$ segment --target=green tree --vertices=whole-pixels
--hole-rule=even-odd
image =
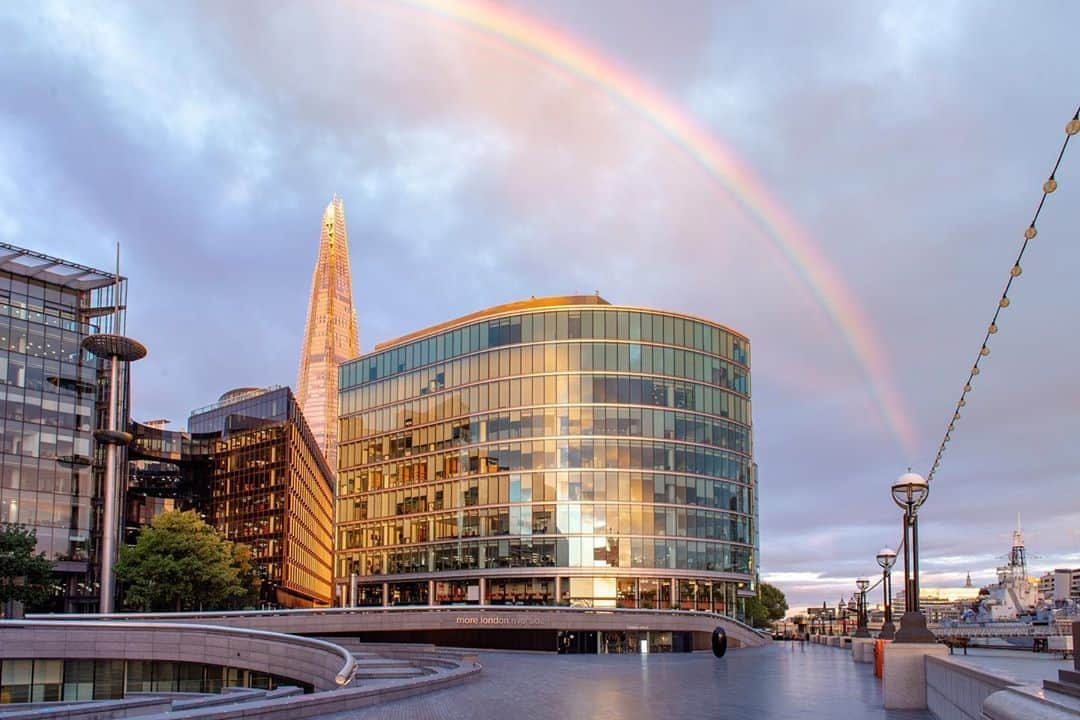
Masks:
[[[158,516],[140,534],[135,546],[122,548],[115,570],[117,578],[125,585],[125,605],[146,611],[154,610],[219,609],[241,605],[259,587],[254,582],[254,567],[249,549],[239,550],[236,545],[223,539],[214,528],[208,525],[193,511],[173,511]]]
[[[251,548],[243,543],[231,543],[233,560],[238,572],[238,579],[245,592],[235,598],[231,604],[234,608],[239,609],[247,607],[254,607],[258,601],[262,583],[260,568],[255,564]]]
[[[787,601],[782,591],[766,582],[760,582],[757,597],[746,598],[746,614],[748,623],[754,627],[761,628],[769,627],[771,623],[784,617],[788,609]]]
[[[0,526],[0,601],[6,609],[8,601],[22,602],[26,610],[43,609],[50,604],[56,592],[55,580],[50,563],[43,553],[34,554],[36,543],[36,532],[21,525],[3,522]]]

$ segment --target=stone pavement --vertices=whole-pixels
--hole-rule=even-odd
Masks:
[[[557,720],[583,718],[692,718],[709,719],[818,718],[912,720],[930,720],[929,711],[883,711],[880,684],[872,675],[872,664],[854,664],[849,653],[834,648],[780,642],[768,647],[733,651],[721,660],[705,653],[679,654],[576,656],[530,653],[479,652],[484,669],[480,676],[457,687],[322,719],[327,720],[455,720],[460,719]]]

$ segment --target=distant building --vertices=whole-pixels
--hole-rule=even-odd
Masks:
[[[37,532],[37,550],[51,559],[64,588],[62,606],[65,611],[96,612],[101,573],[106,446],[94,436],[108,430],[108,405],[110,393],[110,359],[98,358],[81,348],[85,339],[102,334],[122,334],[126,313],[126,280],[110,273],[0,242],[0,436],[0,521],[23,524]],[[128,362],[119,362],[118,405],[126,409],[129,397]]]
[[[705,320],[662,311],[611,305],[597,295],[532,299],[484,310],[376,346],[374,351],[341,365],[341,437],[338,492],[337,601],[345,605],[492,603],[704,610],[735,615],[756,579],[758,537],[756,475],[751,442],[749,341],[737,332]],[[604,636],[599,643],[619,647],[619,640]]]
[[[1043,575],[1039,579],[1039,598],[1049,603],[1063,602],[1073,599],[1080,599],[1080,569],[1056,569]]]
[[[126,496],[125,537],[134,543],[139,529],[163,511],[195,509],[230,540],[250,546],[264,579],[263,600],[287,607],[326,606],[331,600],[333,477],[291,391],[286,387],[263,388],[245,388],[224,394],[217,403],[193,412],[188,422],[189,432],[170,431],[147,424],[133,423],[134,441],[131,452],[131,480]]]
[[[935,623],[945,620],[955,620],[960,618],[965,609],[969,609],[978,599],[980,594],[980,589],[966,584],[962,587],[921,587],[919,594],[920,608],[926,617],[928,622]],[[905,594],[902,589],[896,596],[893,606],[895,616],[896,608],[903,608],[905,603]]]
[[[357,326],[352,293],[348,241],[342,200],[335,196],[324,210],[317,261],[314,269],[296,389],[296,396],[310,428],[332,471],[337,470],[338,365],[357,356],[359,352]]]

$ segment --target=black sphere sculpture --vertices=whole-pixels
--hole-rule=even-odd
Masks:
[[[723,628],[718,626],[714,630],[712,634],[712,651],[716,657],[723,657],[726,653],[728,642],[726,631]]]

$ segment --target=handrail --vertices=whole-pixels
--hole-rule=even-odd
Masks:
[[[335,677],[336,685],[345,686],[352,680],[357,661],[350,652],[341,646],[324,640],[270,631],[218,625],[191,623],[137,622],[137,628],[182,631],[196,629],[209,632],[253,636],[276,642],[320,648],[341,656],[345,662]],[[81,627],[125,631],[129,628],[121,629],[116,623],[106,620],[89,621],[82,618],[95,617],[84,613],[77,616],[57,615],[48,620],[38,619],[38,615],[30,619],[0,620],[0,629],[25,626],[38,627]],[[113,619],[119,619],[116,614],[112,614]]]

